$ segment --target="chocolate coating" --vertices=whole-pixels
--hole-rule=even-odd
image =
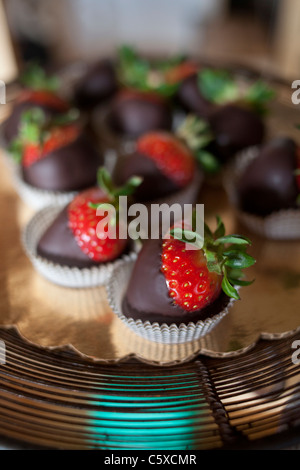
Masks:
[[[260,153],[247,167],[245,171],[240,178],[237,185],[237,192],[240,208],[245,211],[257,215],[264,216],[278,210],[292,208],[296,208],[296,199],[299,192],[294,172],[297,166],[296,145],[293,140],[285,138],[279,138],[274,140],[262,147]]]
[[[98,153],[90,142],[86,135],[81,134],[75,141],[48,154],[47,156],[27,167],[22,168],[23,177],[24,181],[33,186],[42,189],[53,191],[75,191],[83,189],[96,184],[97,170],[103,163],[103,156]]]
[[[173,303],[169,295],[166,281],[164,275],[161,271],[161,262],[162,239],[154,240],[149,239],[145,243],[139,254],[138,258],[135,264],[122,305],[124,315],[129,318],[138,319],[146,321],[170,324],[174,323],[176,324],[192,322],[207,318],[214,315],[224,309],[230,300],[226,295],[222,293],[215,302],[206,308],[192,312],[188,312]]]
[[[86,73],[75,86],[74,93],[74,103],[80,108],[91,108],[103,102],[112,97],[118,88],[118,84],[114,67],[110,60],[104,59],[90,66]]]
[[[71,267],[85,268],[99,264],[90,259],[80,248],[77,243],[72,232],[68,226],[68,206],[66,206],[59,214],[41,238],[37,247],[37,254],[42,257],[52,262]]]
[[[263,121],[256,113],[251,110],[237,105],[229,104],[227,105],[217,107],[209,117],[208,121],[215,136],[216,153],[221,160],[226,160],[232,157],[237,152],[247,147],[261,144],[264,138],[265,132],[265,127]]]
[[[185,111],[194,113],[198,116],[203,118],[207,118],[214,111],[215,105],[205,98],[201,93],[198,84],[198,78],[197,74],[193,74],[184,80],[183,81],[178,89],[176,98],[179,104]]]
[[[31,101],[25,101],[16,104],[13,108],[12,112],[8,118],[4,121],[2,126],[3,136],[6,144],[12,143],[12,140],[16,138],[18,134],[21,117],[24,112],[30,109],[38,107],[44,111],[46,118],[58,113],[52,108],[46,106],[42,106]]]
[[[156,99],[152,100],[147,97],[144,98],[141,93],[140,96],[120,97],[116,97],[111,104],[111,106],[107,118],[107,123],[112,130],[118,134],[133,137],[137,137],[146,132],[151,130],[160,129],[168,130],[171,129],[172,123],[172,113],[168,103],[161,99]]]
[[[164,197],[177,191],[180,189],[176,184],[176,183],[161,172],[153,160],[147,156],[136,152],[127,155],[121,156],[118,161],[114,171],[113,179],[118,186],[124,185],[129,178],[136,175],[144,178],[141,184],[136,190],[134,194],[134,200],[141,202],[149,202],[159,198]]]

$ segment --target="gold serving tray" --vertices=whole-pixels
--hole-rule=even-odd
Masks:
[[[300,327],[300,241],[270,241],[251,234],[237,222],[234,210],[230,205],[224,189],[215,182],[207,182],[202,189],[198,203],[204,203],[207,223],[214,225],[216,213],[223,218],[228,232],[245,234],[253,241],[250,252],[257,260],[256,265],[248,270],[249,279],[256,278],[251,286],[241,289],[241,300],[235,303],[229,315],[208,335],[202,339],[185,345],[164,345],[144,340],[126,328],[114,314],[108,305],[105,287],[86,289],[70,289],[53,285],[37,273],[26,256],[22,245],[21,234],[25,225],[33,214],[32,210],[21,201],[14,187],[4,152],[0,162],[0,217],[1,222],[0,241],[1,245],[0,286],[0,326],[14,325],[26,340],[42,347],[54,349],[67,345],[73,348],[81,355],[97,361],[115,363],[131,356],[154,364],[167,365],[189,360],[199,353],[211,356],[237,355],[253,347],[261,337],[272,339],[280,338],[290,334]],[[295,123],[300,122],[299,108],[291,103],[292,90],[285,86],[278,86],[277,98],[267,119],[269,135],[288,135],[300,139],[300,132],[295,129]]]

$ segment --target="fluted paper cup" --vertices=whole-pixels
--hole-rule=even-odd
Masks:
[[[228,313],[235,299],[230,299],[224,309],[215,315],[204,320],[200,320],[195,323],[191,322],[178,325],[174,323],[169,325],[162,323],[144,321],[141,319],[135,320],[124,315],[122,309],[122,304],[134,264],[134,260],[113,269],[106,287],[108,300],[111,309],[128,328],[140,336],[148,340],[161,343],[170,344],[184,343],[196,340],[208,334]]]
[[[68,203],[74,198],[77,193],[76,191],[69,191],[69,192],[42,190],[44,189],[37,188],[26,183],[23,179],[21,173],[21,167],[15,167],[13,171],[12,170],[12,175],[16,191],[22,200],[30,207],[35,210],[39,210],[46,207],[54,205],[59,206],[64,205]]]
[[[28,256],[36,270],[44,277],[55,284],[66,287],[77,288],[85,288],[103,285],[107,282],[114,267],[133,260],[136,258],[136,253],[134,250],[129,253],[122,256],[115,261],[98,264],[100,265],[82,269],[75,267],[71,267],[52,262],[42,257],[37,254],[37,245],[42,236],[62,209],[62,206],[50,206],[37,212],[32,218],[26,226],[23,232],[22,237],[23,245]]]
[[[224,185],[230,201],[235,208],[237,217],[243,225],[256,234],[269,239],[278,240],[294,240],[300,238],[300,209],[285,209],[276,211],[264,217],[248,213],[238,208],[238,196],[236,190],[236,183],[247,167],[259,154],[259,147],[255,146],[249,148],[238,154],[226,171],[224,178]]]

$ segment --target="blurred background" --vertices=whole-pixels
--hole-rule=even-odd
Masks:
[[[198,57],[216,61],[221,60],[257,67],[263,73],[271,72],[287,79],[300,78],[300,0],[118,0],[0,0],[0,78],[6,82],[14,79],[23,63],[32,59],[38,59],[44,64],[65,64],[78,60],[91,61],[103,56],[112,55],[120,44],[125,43],[136,46],[140,52],[160,54],[173,54],[185,52]]]

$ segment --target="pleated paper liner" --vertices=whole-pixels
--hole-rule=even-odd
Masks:
[[[13,158],[10,152],[7,150],[3,135],[3,130],[0,125],[0,142],[2,157],[9,172],[15,189],[19,196],[27,206],[34,210],[38,210],[51,205],[61,205],[66,204],[72,200],[77,192],[74,191],[67,192],[57,191],[49,191],[34,187],[28,184],[23,180],[22,175],[21,167]]]
[[[151,323],[148,321],[138,320],[134,320],[125,316],[122,311],[122,301],[125,294],[126,290],[133,266],[133,262],[129,262],[115,269],[113,269],[109,280],[107,284],[108,301],[112,310],[120,319],[124,323],[133,331],[137,334],[148,340],[161,343],[170,344],[185,343],[197,340],[206,335],[227,315],[235,299],[231,299],[223,310],[211,317],[194,323],[190,322],[186,324],[183,323],[178,326],[176,324],[166,325],[168,324]]]
[[[224,175],[224,186],[227,192],[230,202],[235,209],[236,214],[241,223],[252,232],[266,238],[276,240],[293,240],[300,239],[300,209],[287,209],[278,211],[264,217],[244,212],[238,208],[238,196],[236,192],[236,183],[249,164],[259,155],[259,147],[255,146],[249,148],[238,154],[230,165],[228,166]]]
[[[68,191],[64,192],[60,191],[52,191],[40,189],[30,185],[25,182],[22,177],[20,167],[16,167],[12,173],[13,180],[15,188],[20,198],[30,207],[35,210],[40,210],[51,205],[55,205],[57,206],[64,205],[70,202],[78,192],[74,191]]]
[[[34,267],[43,277],[57,285],[74,288],[85,288],[104,285],[108,280],[114,266],[133,260],[136,256],[136,252],[132,251],[128,254],[123,255],[115,261],[99,264],[99,266],[94,266],[87,268],[80,269],[75,267],[70,267],[54,263],[38,255],[37,254],[37,245],[42,236],[62,209],[62,206],[50,206],[37,212],[31,219],[26,226],[23,232],[22,237],[24,248]]]

